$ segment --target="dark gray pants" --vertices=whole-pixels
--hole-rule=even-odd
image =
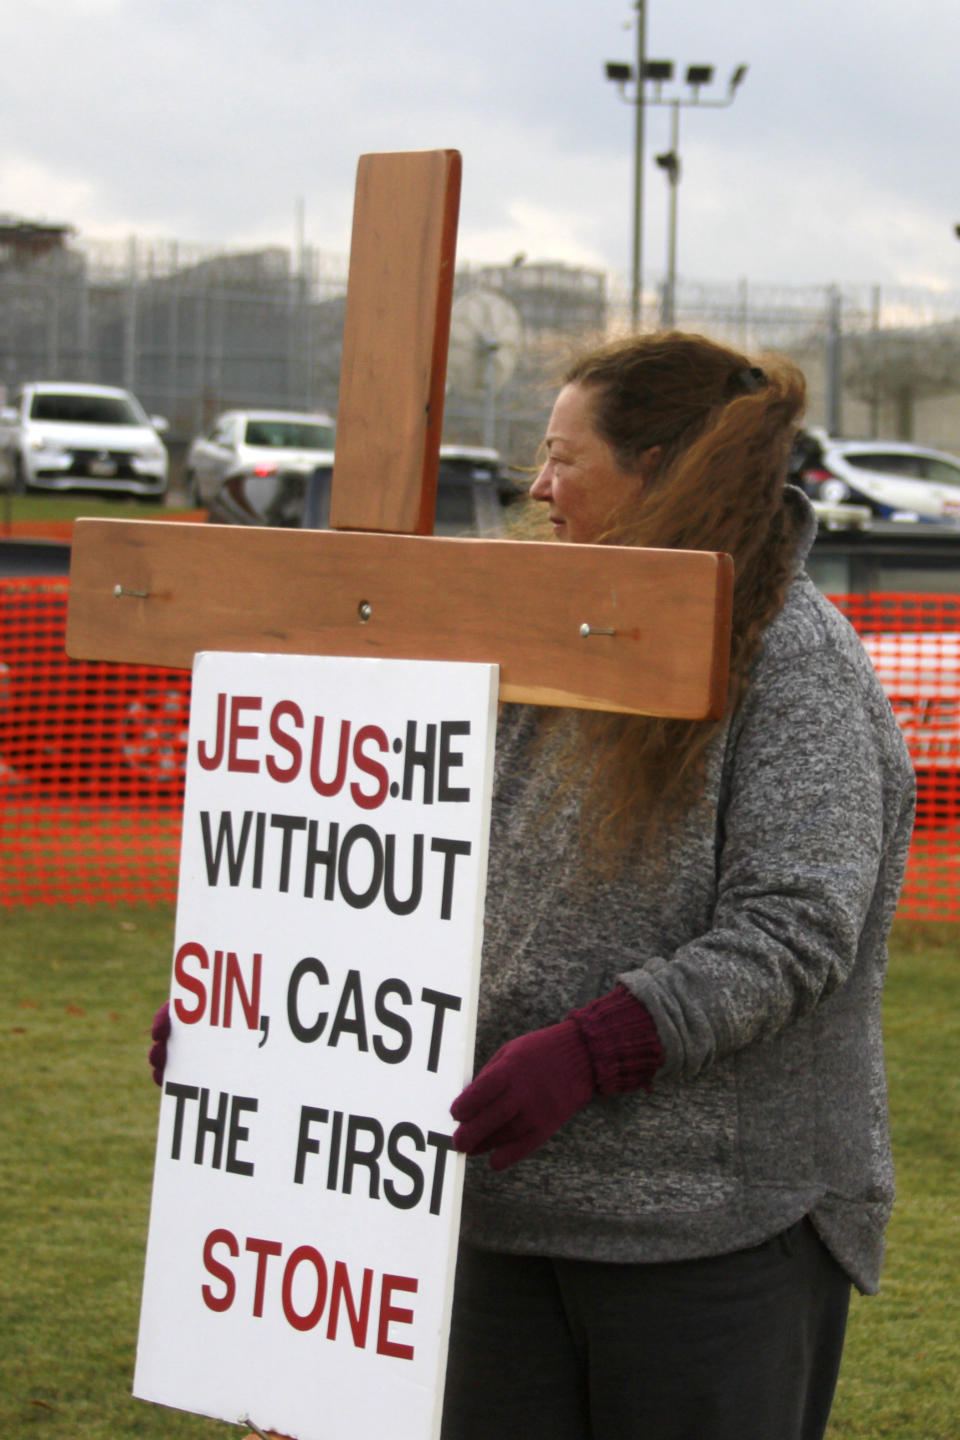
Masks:
[[[828,1420],[843,1344],[851,1285],[806,1219],[758,1247],[711,1259],[643,1265],[572,1261],[484,1252],[460,1245],[441,1440],[730,1440],[821,1440]]]

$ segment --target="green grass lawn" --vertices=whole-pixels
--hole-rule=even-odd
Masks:
[[[900,924],[895,931],[885,1006],[885,1027],[898,1198],[888,1233],[888,1259],[879,1297],[855,1300],[846,1355],[829,1440],[882,1437],[898,1440],[955,1440],[960,1431],[960,1089],[960,926]]]
[[[3,958],[0,989],[0,1434],[55,1440],[114,1440],[131,1435],[175,1440],[239,1433],[221,1424],[155,1407],[130,1397],[158,1102],[144,1062],[150,1018],[168,986],[173,917],[167,908],[36,908],[0,911]],[[901,925],[896,932],[886,1004],[888,1060],[900,1196],[889,1234],[889,1256],[880,1297],[856,1300],[829,1440],[879,1436],[899,1440],[954,1440],[959,1433],[960,1239],[960,1074],[960,928]]]
[[[92,494],[44,494],[35,492],[24,495],[12,495],[8,492],[0,492],[0,536],[6,524],[29,521],[71,521],[79,517],[135,519],[154,518],[170,519],[183,508],[171,503],[177,498],[169,492],[164,503],[149,502],[132,496],[108,498]]]

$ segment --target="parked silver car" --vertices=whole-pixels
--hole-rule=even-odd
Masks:
[[[227,476],[208,506],[210,522],[300,528],[327,528],[334,456],[332,451],[320,456],[317,465],[308,473],[279,467],[266,474],[243,467]],[[484,447],[444,445],[440,446],[434,531],[439,536],[498,536],[503,534],[505,509],[527,491],[527,485],[507,474],[497,451]]]
[[[877,518],[901,521],[925,521],[960,525],[960,458],[940,451],[902,441],[836,439],[815,428],[805,431],[797,448],[799,459],[795,472],[810,498],[832,505],[841,504],[866,505]]]
[[[231,410],[220,415],[208,433],[193,440],[185,462],[185,483],[189,502],[207,508],[228,475],[246,473],[266,478],[282,470],[289,473],[308,475],[334,446],[334,423],[330,416],[322,412],[301,412],[277,410]]]
[[[65,382],[33,382],[17,387],[0,414],[0,460],[7,485],[19,492],[30,489],[56,491],[91,490],[107,493],[123,493],[160,500],[167,490],[168,454],[159,434],[168,428],[164,417],[148,416],[134,395],[117,387]]]

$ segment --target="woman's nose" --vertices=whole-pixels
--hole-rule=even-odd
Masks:
[[[532,498],[539,500],[549,500],[550,496],[550,484],[547,475],[547,467],[544,465],[531,487],[529,493]]]

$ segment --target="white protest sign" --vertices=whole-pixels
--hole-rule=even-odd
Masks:
[[[438,1434],[464,1162],[450,1148],[450,1103],[471,1075],[481,941],[497,691],[497,667],[473,664],[208,653],[195,659],[171,999],[172,1032],[163,1089],[134,1391],[140,1398],[309,1440],[429,1440]]]

